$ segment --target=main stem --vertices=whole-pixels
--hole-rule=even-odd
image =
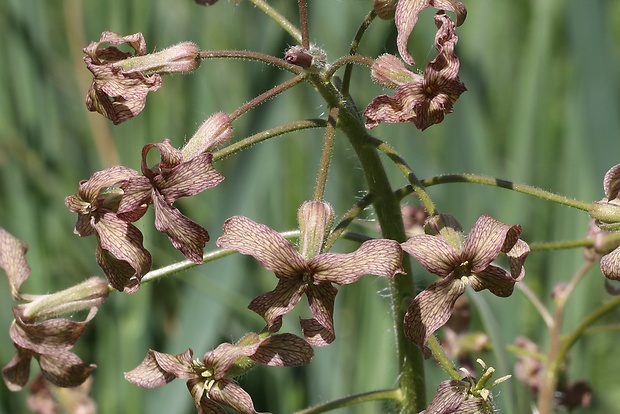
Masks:
[[[374,147],[356,108],[350,104],[350,100],[345,99],[335,86],[317,76],[313,75],[308,78],[331,107],[339,107],[338,126],[344,132],[355,151],[365,175],[369,191],[374,197],[373,205],[384,237],[401,242],[407,240],[402,219],[399,200],[394,193],[378,153]],[[390,294],[400,372],[400,385],[402,393],[401,413],[416,413],[425,409],[425,379],[422,353],[418,347],[410,343],[405,337],[403,323],[404,317],[415,293],[412,270],[409,260],[405,258],[403,265],[406,274],[397,276],[390,281]]]

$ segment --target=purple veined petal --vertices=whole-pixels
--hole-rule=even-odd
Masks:
[[[218,404],[210,399],[205,392],[206,383],[205,378],[192,378],[187,381],[186,385],[194,401],[196,408],[198,414],[226,414],[226,411]]]
[[[79,386],[90,376],[90,372],[96,368],[96,365],[90,364],[84,364],[78,356],[68,351],[63,351],[53,354],[35,355],[39,362],[41,368],[41,372],[45,379],[58,386],[67,388]]]
[[[29,275],[31,270],[25,259],[25,255],[28,250],[28,246],[24,243],[13,236],[1,227],[0,230],[0,268],[3,269],[7,276],[11,290],[11,294],[14,300],[20,298],[19,290],[21,285]]]
[[[196,375],[192,370],[192,350],[188,349],[186,352],[176,355],[171,355],[157,352],[153,350],[149,350],[143,361],[137,367],[130,371],[123,374],[127,381],[143,388],[154,388],[162,386],[177,378],[188,379]]]
[[[449,320],[455,301],[464,293],[466,285],[462,280],[456,280],[452,277],[447,277],[429,286],[417,295],[407,312],[404,319],[405,334],[410,341],[418,345],[422,348],[426,343],[430,336]]]
[[[282,322],[282,316],[289,312],[299,301],[306,289],[307,285],[299,280],[284,279],[280,279],[277,286],[273,291],[262,294],[253,299],[248,308],[263,317],[267,323],[270,332],[276,332],[281,328]]]
[[[419,235],[413,237],[401,244],[402,249],[411,255],[430,272],[443,278],[447,276],[453,271],[455,267],[461,264],[461,255],[449,244],[439,236],[423,235]]]
[[[530,248],[528,244],[524,241],[519,239],[514,245],[506,254],[509,262],[510,268],[510,272],[513,279],[517,282],[522,280],[525,275],[525,270],[523,264],[530,252]]]
[[[208,397],[214,401],[232,408],[241,414],[261,414],[255,410],[251,396],[238,385],[231,381],[223,379],[216,382],[208,392]]]
[[[365,109],[364,114],[366,118],[365,126],[369,129],[376,127],[382,122],[389,123],[397,123],[414,122],[416,118],[416,114],[414,111],[416,103],[424,100],[425,96],[423,92],[424,84],[423,78],[415,81],[405,84],[397,88],[393,96],[381,95],[374,98]]]
[[[126,180],[121,184],[121,188],[123,191],[123,196],[118,207],[117,214],[124,216],[129,213],[137,210],[140,211],[145,208],[143,206],[151,203],[153,187],[149,179],[143,176],[138,176]]]
[[[505,242],[507,233],[513,227],[496,220],[487,215],[483,215],[476,221],[467,237],[463,250],[463,257],[470,261],[472,272],[476,273],[481,271],[491,264],[490,263],[498,257]]]
[[[393,240],[381,239],[365,241],[356,251],[347,254],[327,253],[318,255],[309,262],[309,266],[312,270],[313,279],[319,281],[327,281],[341,285],[355,282],[362,276],[368,274],[379,276],[393,277],[397,274],[404,273],[401,265],[402,261],[402,250],[399,243]]]
[[[400,0],[397,4],[395,14],[395,24],[398,32],[397,41],[398,50],[404,61],[411,65],[415,64],[414,60],[411,56],[408,50],[408,43],[409,37],[413,29],[417,22],[419,13],[426,8],[430,6],[431,0]]]
[[[309,306],[315,318],[301,320],[302,331],[307,342],[314,346],[323,346],[327,345],[335,340],[335,334],[333,322],[333,315],[335,298],[338,290],[328,282],[323,282],[318,284],[310,286],[306,292],[308,300]]]
[[[600,267],[602,272],[606,278],[613,280],[620,280],[620,248],[617,248],[601,258]]]
[[[28,350],[15,345],[17,352],[11,360],[2,370],[3,378],[6,385],[9,390],[15,392],[20,391],[27,382],[30,374],[30,366],[33,353]]]
[[[603,184],[604,188],[604,191],[608,201],[610,201],[619,198],[620,192],[620,164],[618,164],[609,169],[605,175]]]
[[[109,251],[102,249],[100,245],[97,245],[95,254],[98,265],[102,268],[111,286],[118,290],[130,294],[136,293],[139,289],[140,283],[137,277],[135,276],[136,272],[128,262],[115,258]]]
[[[157,187],[161,193],[165,196],[167,202],[172,203],[178,198],[195,195],[205,190],[216,186],[224,180],[224,177],[213,167],[212,162],[213,155],[210,153],[204,153],[194,157],[167,171],[162,172],[157,181]]]
[[[309,270],[304,259],[294,247],[281,235],[267,226],[257,223],[246,217],[240,216],[235,216],[225,220],[223,228],[225,233],[215,242],[219,247],[238,251],[243,254],[252,256],[261,263],[263,267],[274,272],[278,278],[296,279]]]
[[[273,335],[264,339],[254,354],[248,356],[253,360],[259,363],[271,366],[299,366],[309,364],[314,354],[312,347],[303,339],[295,335],[288,333]]]
[[[163,143],[151,143],[144,146],[142,150],[142,161],[141,166],[143,174],[147,177],[151,179],[155,176],[171,170],[179,165],[183,162],[183,157],[181,151],[173,147],[168,139],[164,139]],[[155,170],[149,169],[147,158],[149,151],[155,147],[160,153],[160,161]]]
[[[223,378],[228,374],[235,361],[239,358],[244,356],[249,357],[254,354],[259,347],[262,340],[246,345],[235,345],[228,343],[222,343],[212,351],[208,352],[204,355],[204,363],[207,368],[213,368],[213,375],[216,380]]]
[[[101,191],[118,183],[133,177],[137,177],[141,176],[138,172],[130,168],[122,166],[115,166],[93,173],[89,179],[80,182],[78,197],[84,201],[89,202],[94,204]]]
[[[210,239],[208,232],[198,224],[185,216],[176,208],[166,203],[162,195],[155,191],[153,198],[153,203],[155,211],[155,226],[157,230],[166,234],[172,244],[177,250],[181,251],[188,260],[199,264],[203,263],[203,250],[207,241]]]
[[[480,272],[474,273],[468,277],[468,282],[476,292],[486,289],[498,297],[509,297],[512,293],[516,282],[508,272],[503,269],[493,265],[489,265],[488,267]]]
[[[466,381],[454,380],[442,381],[438,386],[432,401],[428,408],[420,414],[443,414],[458,413],[462,403],[467,396],[467,392],[470,387]]]

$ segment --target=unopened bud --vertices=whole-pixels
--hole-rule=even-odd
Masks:
[[[442,238],[458,251],[462,250],[463,242],[463,235],[461,226],[453,216],[446,214],[440,214],[430,218],[424,226],[426,234],[439,236]]]
[[[300,67],[311,73],[317,73],[326,68],[327,68],[327,55],[323,50],[313,45],[308,49],[298,45],[290,48],[286,51],[285,60],[289,63]]]
[[[122,60],[115,63],[113,65],[122,68],[125,73],[139,72],[145,75],[171,73],[190,73],[199,67],[201,62],[199,54],[200,50],[198,46],[191,42],[183,42],[155,53],[148,54],[141,56],[137,56]]]
[[[405,67],[404,62],[395,56],[390,54],[383,54],[376,59],[371,68],[371,77],[373,81],[381,86],[392,89],[395,89],[402,85],[423,79],[423,76],[415,73],[409,70]]]
[[[189,141],[182,149],[183,159],[188,160],[196,156],[205,152],[210,152],[215,148],[231,138],[233,131],[230,122],[229,116],[222,111],[213,115],[203,122]]]
[[[620,227],[620,205],[614,203],[601,201],[603,202],[593,202],[589,209],[589,215],[596,220],[599,227],[604,230],[616,230],[616,227]]]
[[[308,201],[303,204],[298,211],[298,219],[300,231],[300,253],[306,260],[310,260],[321,252],[326,238],[332,226],[334,215],[332,207],[327,203],[315,201]]]

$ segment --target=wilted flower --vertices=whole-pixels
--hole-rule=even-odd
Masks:
[[[408,51],[408,39],[413,29],[417,22],[419,13],[426,8],[431,7],[442,10],[446,10],[454,12],[457,17],[457,21],[456,26],[460,26],[465,20],[467,13],[465,6],[460,2],[456,0],[399,0],[396,6],[395,17],[395,24],[398,32],[397,39],[397,44],[399,52],[404,61],[411,65],[416,64]]]
[[[66,197],[65,203],[70,211],[78,213],[78,219],[74,232],[82,237],[96,234],[98,242],[96,253],[97,262],[101,266],[113,287],[118,290],[130,293],[137,291],[141,277],[151,269],[151,255],[143,246],[143,237],[141,232],[131,223],[139,219],[146,211],[148,206],[144,204],[122,215],[118,215],[118,208],[123,195],[120,185],[130,178],[141,177],[137,171],[123,166],[115,166],[93,174],[89,180],[81,181],[79,187],[78,194]]]
[[[507,225],[485,215],[481,216],[473,226],[464,244],[458,224],[452,216],[440,215],[429,221],[426,228],[434,227],[436,236],[427,234],[415,236],[402,244],[402,248],[416,259],[430,272],[439,276],[441,280],[431,285],[416,296],[405,317],[405,332],[410,341],[422,347],[427,341],[428,337],[448,320],[455,302],[459,296],[463,294],[468,284],[476,291],[487,289],[497,296],[506,297],[512,294],[515,283],[521,280],[525,274],[523,264],[529,252],[529,246],[519,238],[522,228],[518,225]],[[510,272],[491,264],[500,253],[506,253],[510,266]]]
[[[308,364],[313,356],[313,350],[303,339],[291,334],[285,334],[263,337],[252,333],[247,335],[236,344],[224,343],[204,355],[203,361],[192,360],[193,352],[190,348],[184,353],[176,355],[165,354],[150,350],[141,364],[132,371],[125,373],[125,377],[129,382],[144,388],[153,388],[165,385],[176,378],[187,379],[187,386],[194,399],[198,413],[208,413],[221,414],[225,413],[220,404],[230,407],[242,414],[257,414],[250,396],[238,385],[233,381],[234,377],[241,375],[257,363],[273,366],[298,366]]]
[[[145,41],[141,32],[124,36],[109,31],[102,33],[99,41],[90,43],[84,50],[85,55],[84,60],[88,69],[93,73],[94,78],[86,98],[86,105],[89,111],[96,111],[113,121],[115,125],[134,117],[143,110],[148,92],[155,91],[160,87],[162,82],[160,74],[171,73],[190,73],[200,66],[200,50],[197,45],[191,42],[182,42],[155,53],[147,54]],[[120,51],[116,46],[126,44],[133,49],[134,53]],[[103,48],[104,42],[113,46]]]
[[[10,391],[19,391],[28,382],[31,361],[34,357],[39,363],[42,375],[50,382],[61,387],[74,387],[84,382],[96,366],[84,364],[80,358],[69,351],[82,334],[100,306],[105,302],[108,294],[108,284],[102,279],[93,277],[77,285],[56,293],[44,295],[29,295],[20,292],[20,286],[30,273],[30,268],[24,259],[28,247],[0,227],[0,266],[5,272],[8,278],[13,298],[26,302],[12,308],[15,318],[10,328],[9,333],[17,352],[13,358],[2,370],[3,378]],[[90,310],[83,322],[58,317],[62,315],[77,313],[86,310]]]
[[[46,380],[42,375],[38,375],[28,386],[30,394],[27,399],[27,405],[28,409],[37,414],[52,414],[63,413],[86,414],[96,414],[97,411],[96,404],[90,396],[90,392],[92,384],[92,377],[90,377],[83,383],[76,387],[66,388],[58,387]]]
[[[182,151],[171,146],[170,142],[166,139],[163,143],[149,144],[143,147],[142,156],[142,168],[143,176],[134,176],[124,181],[120,186],[123,192],[123,196],[118,207],[118,214],[130,214],[148,204],[153,203],[155,210],[155,226],[157,230],[166,233],[173,246],[184,254],[188,260],[198,263],[202,263],[203,248],[209,239],[207,231],[199,225],[185,216],[172,205],[178,198],[190,196],[197,194],[220,183],[225,178],[217,172],[212,164],[213,155],[209,153],[201,153],[185,160]],[[147,155],[152,148],[158,149],[161,155],[160,162],[153,168],[149,168],[147,164]]]
[[[264,318],[271,332],[277,332],[282,324],[282,316],[289,312],[299,301],[302,295],[306,294],[314,318],[301,320],[302,331],[307,341],[316,347],[330,344],[335,338],[333,319],[334,302],[337,290],[332,283],[340,285],[353,283],[366,274],[391,277],[403,272],[401,266],[402,252],[398,243],[392,240],[383,239],[366,241],[354,252],[345,254],[321,253],[325,238],[329,231],[334,214],[328,203],[306,202],[300,209],[298,216],[301,230],[301,253],[280,234],[268,227],[241,216],[234,216],[225,221],[223,235],[215,242],[218,246],[252,256],[267,269],[273,271],[279,280],[276,288],[272,291],[258,296],[250,303],[249,308]]]
[[[413,122],[418,129],[423,130],[434,124],[442,122],[445,115],[453,111],[453,106],[458,98],[466,89],[459,79],[458,74],[460,63],[453,51],[458,39],[454,31],[454,23],[444,14],[436,14],[435,19],[438,30],[435,39],[435,46],[439,52],[436,58],[429,62],[422,76],[409,71],[393,56],[385,55],[379,58],[373,66],[373,79],[385,86],[398,85],[393,97],[386,95],[381,95],[373,99],[364,112],[367,128],[374,128],[382,122],[394,123]],[[408,77],[410,81],[403,83]]]
[[[595,221],[596,226],[605,231],[597,233],[595,239],[595,249],[598,249],[597,253],[605,254],[601,259],[600,267],[602,272],[608,279],[615,280],[620,280],[620,247],[616,247],[620,241],[618,237],[620,228],[620,164],[613,167],[605,174],[604,181],[604,190],[606,197],[599,202],[592,203],[589,211],[590,215]]]

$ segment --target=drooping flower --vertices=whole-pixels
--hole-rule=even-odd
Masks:
[[[142,170],[143,176],[134,176],[124,181],[120,187],[124,193],[118,208],[118,214],[128,214],[139,209],[144,205],[153,204],[155,211],[155,226],[157,230],[166,233],[173,246],[184,254],[188,260],[198,263],[202,263],[203,248],[209,239],[208,231],[181,213],[173,204],[178,198],[190,196],[197,194],[220,183],[225,178],[217,172],[212,164],[213,155],[208,152],[202,152],[185,160],[182,151],[171,146],[170,142],[166,139],[162,143],[148,144],[142,148]],[[158,149],[161,155],[160,162],[153,168],[148,167],[147,162],[148,152],[154,148]]]
[[[353,283],[366,274],[391,277],[398,273],[403,273],[401,266],[402,252],[398,243],[392,240],[383,239],[366,241],[354,252],[346,254],[322,253],[322,249],[333,219],[333,212],[329,204],[318,202],[306,202],[301,207],[298,215],[301,232],[299,251],[275,230],[242,216],[234,216],[225,221],[223,235],[215,242],[218,246],[252,256],[267,269],[273,271],[279,280],[275,290],[256,297],[248,307],[264,318],[271,332],[277,332],[282,324],[282,316],[289,312],[305,294],[314,317],[300,320],[304,336],[309,343],[316,346],[327,345],[335,339],[333,320],[334,303],[337,290],[332,284],[342,285]]]
[[[4,270],[8,278],[13,298],[26,302],[13,307],[15,318],[8,332],[17,351],[14,357],[2,370],[3,378],[10,391],[20,391],[29,379],[31,359],[35,358],[38,362],[43,376],[52,383],[61,387],[73,387],[81,384],[86,380],[96,365],[84,364],[78,356],[69,351],[82,334],[97,312],[98,307],[104,303],[108,294],[108,285],[105,280],[93,277],[77,285],[56,293],[43,295],[31,295],[20,292],[20,286],[30,273],[30,269],[25,260],[27,246],[0,227],[0,268]],[[59,317],[86,310],[90,311],[82,322]]]
[[[77,195],[66,196],[65,203],[70,211],[78,213],[78,219],[74,232],[82,237],[96,234],[98,243],[96,251],[97,262],[101,266],[113,287],[118,290],[130,293],[137,291],[141,277],[150,270],[152,261],[150,253],[144,248],[142,233],[130,222],[134,222],[144,215],[148,207],[145,203],[120,216],[118,212],[119,203],[123,196],[121,184],[133,177],[141,177],[137,171],[123,166],[114,166],[102,171],[94,173],[89,180],[81,181]]]
[[[364,111],[367,128],[374,128],[382,122],[394,123],[413,122],[418,129],[423,130],[434,124],[442,122],[446,114],[453,112],[453,105],[466,88],[459,79],[458,74],[460,64],[458,58],[453,52],[458,39],[454,31],[454,23],[444,14],[436,14],[435,19],[438,30],[435,39],[435,46],[439,52],[436,58],[429,62],[422,76],[407,70],[402,63],[393,56],[385,55],[379,58],[373,66],[373,79],[384,86],[397,86],[393,97],[382,95],[374,98]]]
[[[88,69],[93,73],[94,78],[86,98],[86,105],[88,110],[98,112],[113,121],[115,125],[134,117],[143,110],[148,92],[159,90],[162,82],[160,74],[171,73],[189,73],[199,67],[201,61],[199,56],[200,50],[197,45],[191,42],[182,42],[155,53],[147,54],[145,41],[141,32],[124,36],[109,31],[102,33],[99,41],[90,43],[84,50],[85,55],[84,60]],[[123,52],[117,47],[124,44],[130,46],[134,52]],[[105,42],[113,46],[107,47],[101,47]]]
[[[434,234],[429,234],[414,236],[402,244],[402,249],[414,257],[430,272],[439,276],[441,280],[432,284],[416,296],[405,317],[405,332],[410,341],[423,347],[430,336],[449,319],[453,307],[458,297],[463,294],[468,284],[476,291],[487,289],[497,296],[506,297],[512,294],[515,283],[521,280],[525,274],[523,264],[529,252],[529,245],[520,239],[521,229],[519,225],[506,225],[484,214],[477,220],[463,244],[459,225],[452,216],[440,215],[434,217],[427,225]],[[509,272],[492,264],[501,252],[506,254],[510,267]]]
[[[600,264],[601,271],[608,279],[617,281],[620,280],[620,247],[617,246],[620,241],[618,236],[620,228],[620,163],[609,169],[605,175],[604,180],[604,186],[605,198],[598,202],[592,203],[589,212],[591,217],[595,220],[595,224],[601,231],[597,233],[594,246],[599,254],[603,254]]]
[[[214,350],[206,353],[202,361],[192,360],[193,352],[190,348],[184,354],[170,355],[150,350],[141,364],[132,371],[125,373],[125,377],[129,382],[144,388],[155,388],[166,384],[177,378],[187,380],[187,386],[194,400],[198,413],[225,414],[224,410],[219,404],[232,408],[242,414],[257,414],[250,396],[238,385],[233,381],[235,377],[243,374],[257,363],[272,366],[298,366],[308,364],[313,356],[313,349],[303,339],[291,334],[274,335],[266,337],[252,333],[247,335],[236,344],[225,343],[220,345]]]
[[[419,13],[426,8],[431,7],[441,10],[447,10],[455,13],[457,17],[457,21],[456,26],[460,26],[465,20],[467,13],[465,6],[461,2],[454,0],[399,0],[396,6],[395,15],[395,24],[398,32],[397,39],[397,46],[402,59],[410,65],[416,64],[408,51],[408,39],[413,29],[417,22]]]

